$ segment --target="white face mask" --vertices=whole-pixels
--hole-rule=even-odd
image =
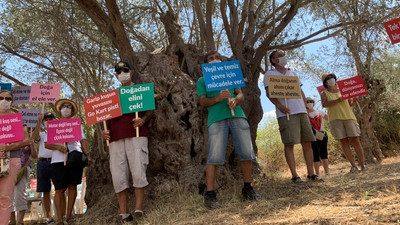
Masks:
[[[211,61],[208,63],[218,63],[222,61],[218,59],[217,59]]]
[[[0,110],[4,111],[9,110],[11,106],[11,102],[4,99],[0,101]]]
[[[72,110],[68,108],[62,108],[61,111],[61,115],[64,117],[70,117],[71,115]]]
[[[334,78],[331,78],[327,80],[326,83],[328,86],[333,87],[336,83],[336,82]]]
[[[121,72],[118,76],[118,80],[123,84],[128,82],[131,81],[130,72],[124,73],[126,72]]]
[[[312,109],[313,107],[313,103],[307,103],[307,107],[308,109]]]
[[[281,67],[285,67],[287,63],[288,60],[287,60],[286,56],[283,56],[278,58],[279,62],[278,63]]]

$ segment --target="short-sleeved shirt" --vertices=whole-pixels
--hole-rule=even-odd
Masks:
[[[340,120],[357,120],[347,99],[342,101],[341,102],[327,108],[328,113],[329,121]],[[334,93],[327,90],[324,91],[328,101],[330,101],[337,100],[340,96],[341,98],[341,94],[340,92]]]
[[[236,106],[234,109],[234,113],[235,115],[233,117],[231,111],[228,105],[228,99],[224,99],[224,100],[211,106],[207,107],[208,112],[208,116],[207,125],[209,126],[214,123],[220,121],[231,118],[243,118],[247,119],[242,108],[240,106]],[[204,77],[202,77],[198,79],[197,84],[197,93],[198,97],[204,96],[208,98],[212,98],[218,96],[220,92],[221,91],[207,91],[206,88]],[[231,97],[235,97],[235,89],[228,89],[231,95]]]
[[[135,113],[131,113],[129,114],[123,114],[122,116],[111,119],[109,124],[110,134],[110,142],[111,142],[126,138],[136,137],[136,129],[133,125],[133,119],[136,118]],[[139,136],[142,137],[148,137],[148,129],[146,125],[144,125],[139,128]],[[145,112],[139,112],[139,117],[141,118],[144,116]]]
[[[40,137],[39,151],[38,156],[40,158],[51,158],[53,153],[53,151],[49,149],[45,148],[45,142],[47,142],[47,131],[41,131],[39,135]]]
[[[67,142],[66,145],[69,152],[73,151],[77,151],[82,152],[82,147],[80,141],[75,141],[73,142]],[[55,163],[64,162],[64,153],[61,152],[57,150],[53,150],[52,153],[52,158],[51,163]],[[85,140],[86,138],[82,128],[81,129],[81,136],[82,134],[81,140]],[[61,143],[60,145],[62,145]]]
[[[292,115],[302,113],[307,113],[302,96],[301,97],[300,99],[287,99],[287,106],[290,110],[290,115]],[[264,78],[263,82],[265,87],[268,87],[268,81],[267,77],[268,75],[281,76],[297,76],[297,74],[293,71],[289,69],[288,68],[285,74],[284,74],[279,71],[280,70],[273,69],[268,71],[264,74]],[[276,114],[277,118],[282,117],[287,115],[283,114],[276,106]],[[286,106],[285,103],[285,99],[283,98],[277,98],[277,99],[282,105]],[[300,81],[300,83],[300,88],[302,85]]]

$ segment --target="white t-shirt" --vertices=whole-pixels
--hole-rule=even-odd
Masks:
[[[328,115],[323,111],[317,110],[313,110],[315,111],[308,113],[308,114],[310,118],[314,118],[316,116],[320,115],[321,117],[321,127],[319,131],[325,131],[324,120],[325,115]]]
[[[307,111],[302,97],[302,95],[300,99],[287,99],[287,106],[290,110],[290,115],[292,115],[302,113],[307,113]],[[267,77],[268,75],[289,76],[297,76],[297,74],[293,71],[289,69],[287,69],[286,74],[284,74],[279,71],[275,69],[273,69],[268,71],[264,74],[264,78],[263,83],[264,83],[264,87],[268,87],[268,81]],[[276,106],[276,114],[277,118],[282,117],[287,115],[283,114]],[[277,98],[277,99],[281,104],[285,106],[285,99],[283,98]],[[300,88],[302,85],[300,81],[300,83]]]
[[[76,151],[83,152],[82,147],[80,141],[76,141],[72,142],[68,142],[66,143],[68,151]],[[52,159],[51,163],[55,163],[64,162],[64,154],[61,152],[57,150],[54,150],[52,155]],[[81,129],[81,133],[82,137],[81,140],[87,139],[84,133],[82,127]],[[60,143],[59,145],[64,145]],[[66,154],[68,154],[67,152]]]
[[[45,148],[45,142],[47,142],[47,131],[42,131],[39,133],[40,141],[39,146],[39,150],[38,157],[41,158],[51,158],[53,153],[53,151],[49,149]]]

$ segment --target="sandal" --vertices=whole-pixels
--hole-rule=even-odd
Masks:
[[[310,181],[317,182],[324,182],[324,180],[320,178],[319,177],[318,175],[314,174],[315,175],[307,176],[307,177]]]
[[[294,183],[298,183],[296,184],[302,183],[303,183],[303,182],[299,176],[294,176],[296,177],[291,178],[291,181]]]

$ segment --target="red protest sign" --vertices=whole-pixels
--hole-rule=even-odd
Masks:
[[[343,80],[337,82],[338,85],[343,99],[348,99],[368,94],[368,92],[361,75]]]
[[[81,120],[80,118],[74,118],[72,119],[52,120],[47,122],[47,143],[51,144],[68,142],[79,141],[82,139],[82,135]]]
[[[320,96],[323,94],[321,93],[327,89],[322,85],[320,86],[319,87],[318,85],[317,90]]]
[[[36,190],[37,186],[37,179],[30,179],[30,186],[31,190]]]
[[[120,103],[118,90],[113,90],[108,92],[97,95],[84,99],[85,116],[87,125],[91,125],[100,122],[114,118],[122,115],[121,105]]]
[[[29,102],[55,102],[59,99],[60,93],[60,84],[47,84],[34,83],[31,87],[30,97]]]
[[[10,143],[18,141],[22,141],[24,137],[23,130],[22,115],[21,113],[17,113],[15,114],[9,114],[0,116],[0,143]]]
[[[392,44],[396,44],[396,43],[400,42],[400,18],[398,18],[384,23],[384,26],[388,34]]]

